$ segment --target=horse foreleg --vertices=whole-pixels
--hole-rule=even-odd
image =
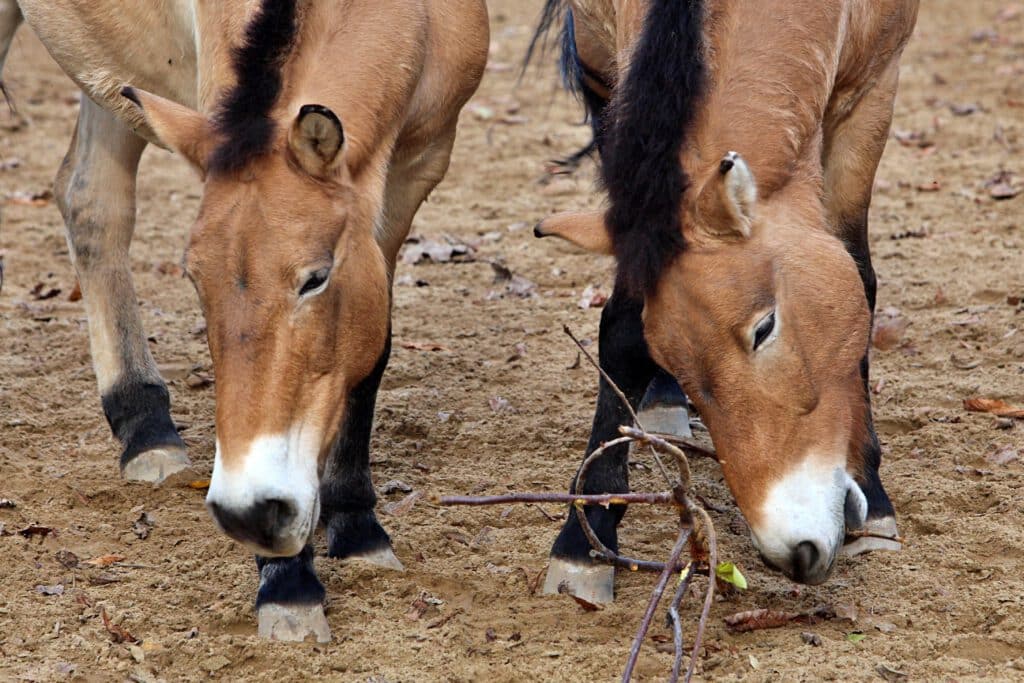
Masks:
[[[158,482],[190,465],[185,448],[170,416],[168,392],[148,348],[139,313],[130,270],[129,249],[135,222],[135,180],[138,163],[146,143],[88,98],[83,98],[76,129],[68,152],[55,180],[55,194],[66,224],[69,248],[78,277],[87,314],[93,362],[105,416],[124,449],[119,460],[122,473],[127,480]]]
[[[350,395],[345,421],[340,433],[340,443],[329,458],[321,486],[322,519],[328,531],[328,556],[343,559],[358,559],[388,568],[403,569],[394,553],[389,537],[373,513],[376,500],[369,469],[369,448],[376,395],[390,353],[390,340],[375,369]],[[454,139],[455,127],[451,126],[421,153],[410,154],[400,149],[387,178],[382,216],[376,236],[393,275],[397,254],[409,231],[414,215],[424,200],[446,172]]]
[[[25,118],[17,111],[2,77],[3,68],[8,52],[18,28],[23,20],[23,16],[16,0],[0,0],[0,96],[6,101],[0,104],[5,109],[0,115],[0,129],[15,130],[23,126],[26,122]]]
[[[602,367],[620,388],[635,409],[659,368],[651,359],[643,336],[642,303],[614,293],[602,311],[599,338],[599,359]],[[544,593],[557,593],[563,584],[573,594],[590,602],[601,603],[612,602],[614,594],[614,568],[605,564],[596,564],[590,557],[591,547],[574,512],[570,510],[568,517],[553,545],[544,588]],[[573,492],[587,494],[628,492],[628,448],[625,443],[605,451],[588,469],[582,490],[577,491],[575,477],[571,485]],[[605,380],[601,378],[592,430],[585,457],[589,455],[603,443],[619,436],[618,426],[631,424],[632,420],[627,409]],[[617,553],[617,526],[625,512],[627,506],[614,505],[607,508],[600,506],[586,506],[587,520],[602,543]]]
[[[857,265],[864,285],[865,293],[873,317],[876,300],[876,277],[871,260],[868,233],[868,215],[875,174],[884,148],[891,119],[898,77],[898,68],[895,62],[877,85],[863,96],[851,113],[830,131],[826,143],[825,181],[827,206],[837,231]],[[894,508],[880,478],[881,450],[871,415],[869,380],[869,348],[862,359],[861,368],[866,403],[868,437],[862,447],[863,471],[857,480],[869,504],[865,525],[866,530],[877,536],[859,537],[841,549],[845,555],[854,555],[871,550],[900,550],[901,543],[878,536],[896,537],[897,531]]]

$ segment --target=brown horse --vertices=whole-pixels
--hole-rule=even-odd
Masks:
[[[589,249],[617,255],[616,289],[601,318],[600,361],[633,402],[639,402],[651,381],[666,370],[698,409],[714,440],[726,480],[750,526],[754,543],[766,561],[799,582],[820,583],[828,577],[842,548],[853,553],[875,548],[900,548],[895,540],[846,536],[848,530],[862,529],[896,538],[895,512],[879,478],[880,449],[872,424],[867,387],[869,334],[875,298],[875,278],[868,249],[867,217],[875,171],[887,139],[898,78],[898,61],[916,20],[918,0],[760,0],[645,0],[550,0],[544,17],[565,11],[564,62],[590,109],[609,201],[607,211],[557,215],[538,224],[537,235],[558,235]],[[594,601],[612,599],[612,570],[589,563],[588,544],[572,514],[553,546],[548,591],[566,580],[575,592]],[[585,493],[628,490],[625,448],[601,458],[587,478]],[[603,382],[588,454],[629,418]],[[588,511],[597,534],[613,549],[623,509]]]
[[[488,47],[488,21],[482,0],[352,0],[339,4],[300,0],[149,0],[139,3],[87,0],[0,0],[0,55],[4,55],[22,13],[57,62],[84,91],[78,125],[54,187],[86,305],[94,364],[106,417],[124,447],[120,464],[127,479],[157,482],[190,464],[169,412],[169,394],[150,354],[137,309],[127,255],[135,219],[135,171],[147,141],[181,153],[202,179],[204,188],[199,214],[189,236],[185,262],[205,315],[216,380],[216,458],[207,504],[218,525],[258,553],[260,633],[277,638],[330,637],[321,607],[324,590],[313,570],[310,540],[320,520],[326,525],[330,557],[361,557],[399,568],[386,533],[375,518],[368,450],[375,395],[390,352],[391,275],[417,209],[447,170],[459,111],[480,83]]]

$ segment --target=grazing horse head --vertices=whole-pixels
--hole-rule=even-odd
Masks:
[[[817,583],[828,577],[847,530],[863,525],[868,503],[854,479],[860,474],[868,421],[860,364],[868,345],[869,310],[857,266],[840,241],[827,233],[820,201],[798,182],[760,202],[753,172],[739,155],[731,152],[707,172],[704,182],[680,208],[684,246],[637,295],[644,297],[644,334],[653,360],[674,375],[700,413],[713,438],[725,478],[749,524],[755,546],[768,562],[802,582]],[[592,250],[613,254],[613,237],[600,214],[561,214],[538,225],[540,234],[561,236]],[[621,259],[617,292],[629,276]],[[633,275],[638,279],[650,278],[650,273]]]
[[[698,409],[714,439],[725,477],[751,528],[754,544],[766,560],[797,579],[814,584],[827,578],[848,527],[857,529],[864,522],[868,504],[855,479],[861,472],[863,448],[869,436],[860,365],[867,346],[870,315],[857,267],[839,240],[827,234],[818,201],[797,191],[759,203],[754,179],[743,159],[730,154],[707,180],[684,220],[687,250],[666,268],[645,304],[645,334],[653,359],[675,376]]]
[[[207,337],[216,375],[217,443],[214,470],[207,501],[214,518],[226,532],[266,556],[296,556],[314,532],[320,514],[319,482],[329,451],[343,447],[341,432],[349,402],[361,383],[376,372],[386,352],[390,302],[387,262],[373,234],[381,204],[354,181],[347,166],[344,130],[337,116],[325,106],[304,105],[286,113],[289,124],[268,127],[263,154],[252,155],[250,138],[244,160],[228,157],[231,133],[202,114],[142,91],[127,88],[124,94],[139,106],[162,143],[184,155],[204,178],[203,200],[187,246],[186,271],[195,286],[207,321]]]

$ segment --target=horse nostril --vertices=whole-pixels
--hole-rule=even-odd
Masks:
[[[844,518],[846,530],[850,531],[862,528],[864,524],[865,508],[863,500],[863,495],[854,484],[848,490],[845,498],[844,507]]]
[[[219,525],[229,536],[244,542],[251,542],[264,548],[273,549],[276,545],[282,532],[292,525],[298,513],[296,505],[290,501],[279,499],[266,499],[255,502],[247,508],[237,510],[208,501],[209,511]]]
[[[296,509],[290,502],[280,499],[269,499],[256,504],[257,508],[261,509],[259,526],[266,534],[271,539],[277,536],[279,531],[289,526],[296,516]]]
[[[798,582],[804,583],[811,574],[818,562],[820,557],[820,553],[817,547],[813,542],[805,541],[797,545],[792,557],[793,577]]]

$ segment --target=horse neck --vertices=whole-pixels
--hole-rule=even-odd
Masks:
[[[708,63],[708,83],[684,162],[697,177],[729,151],[736,151],[746,159],[758,181],[760,195],[766,198],[791,182],[812,183],[821,176],[822,122],[835,78],[844,2],[814,2],[815,8],[795,8],[783,13],[777,3],[750,3],[737,1],[719,3],[709,14],[706,27]]]

